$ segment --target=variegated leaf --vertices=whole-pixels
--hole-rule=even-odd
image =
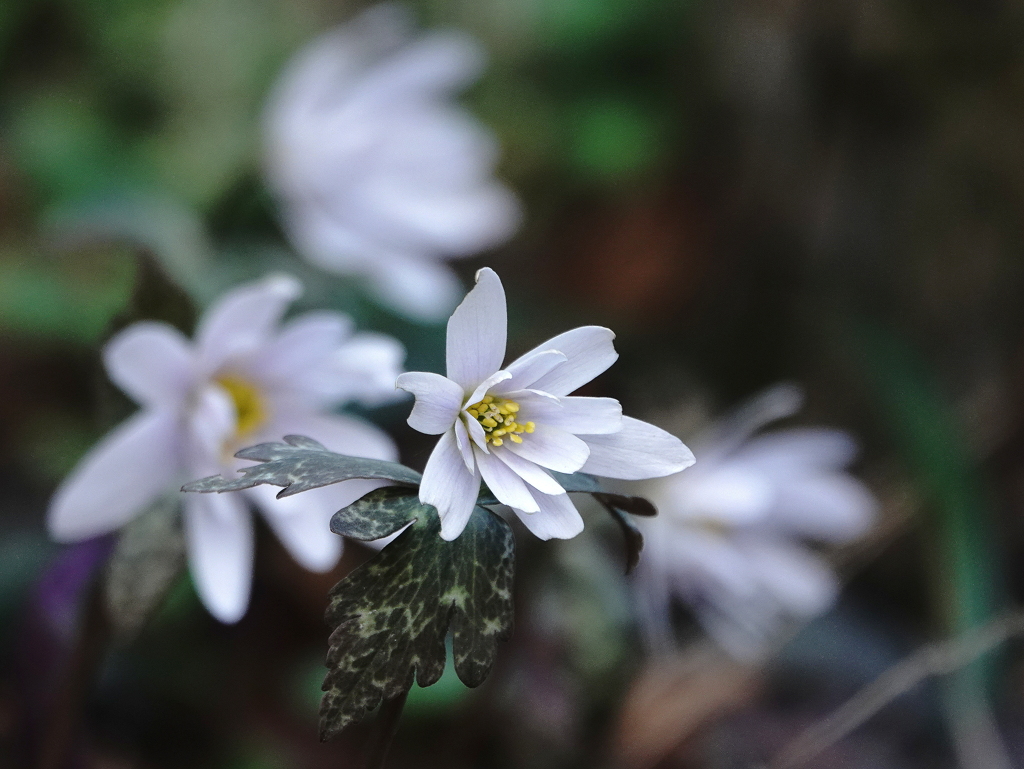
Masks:
[[[332,630],[321,711],[321,738],[326,740],[385,701],[402,696],[416,682],[425,687],[438,681],[446,664],[445,636],[452,630],[455,671],[466,686],[478,686],[488,675],[495,657],[497,641],[509,638],[512,628],[512,589],[514,566],[514,542],[509,524],[491,512],[478,506],[462,534],[451,543],[440,538],[440,522],[433,507],[420,503],[414,492],[391,487],[374,491],[334,517],[334,530],[362,539],[375,538],[391,533],[414,519],[414,523],[376,556],[354,571],[332,590],[326,619]]]

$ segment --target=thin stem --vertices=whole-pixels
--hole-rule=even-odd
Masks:
[[[44,737],[39,756],[38,769],[65,769],[82,719],[83,707],[89,688],[104,657],[111,635],[111,628],[103,603],[102,579],[96,577],[90,587],[87,601],[83,609],[83,620],[76,643],[68,660],[60,687],[55,696],[44,730]]]
[[[365,765],[365,769],[383,769],[392,743],[398,729],[400,719],[408,694],[408,689],[396,697],[383,702],[370,738]]]
[[[912,689],[929,676],[952,674],[967,666],[1011,637],[1024,635],[1024,613],[1012,613],[959,638],[926,645],[879,676],[829,715],[808,728],[788,745],[771,764],[772,769],[795,769],[843,738],[861,725],[898,697]]]

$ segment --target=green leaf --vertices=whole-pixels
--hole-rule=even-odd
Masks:
[[[440,679],[446,663],[445,636],[452,629],[455,671],[464,684],[473,688],[483,682],[491,669],[499,640],[507,640],[512,631],[512,588],[514,568],[514,542],[510,526],[491,511],[476,507],[463,533],[451,543],[440,538],[440,521],[433,506],[421,504],[412,491],[390,488],[373,491],[354,505],[354,512],[336,519],[338,528],[366,536],[379,532],[365,522],[374,510],[390,521],[382,530],[415,515],[414,523],[375,557],[361,566],[332,589],[326,619],[332,630],[320,714],[321,740],[329,739],[382,703],[405,696],[414,683],[428,687]]]
[[[391,535],[413,520],[422,515],[423,504],[419,500],[417,495],[405,487],[386,487],[372,492],[334,514],[331,520],[330,527],[332,532],[362,541],[372,541]]]
[[[276,496],[286,497],[308,490],[352,479],[382,479],[410,485],[418,485],[421,478],[420,474],[400,464],[388,461],[348,456],[330,451],[313,439],[304,436],[290,435],[284,437],[284,443],[275,442],[261,444],[241,450],[234,456],[238,458],[258,461],[263,463],[242,469],[242,478],[229,479],[219,476],[212,476],[185,484],[181,491],[206,493],[242,490],[262,484],[278,485],[285,488]]]
[[[173,497],[161,499],[147,511],[122,528],[116,545],[106,567],[103,586],[106,609],[115,635],[124,640],[131,640],[142,628],[151,615],[162,603],[185,564],[185,545],[178,500]]]

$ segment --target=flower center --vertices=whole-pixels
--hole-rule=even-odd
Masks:
[[[266,421],[267,413],[262,395],[256,387],[247,380],[231,376],[226,376],[216,379],[217,383],[229,393],[235,406],[237,415],[236,434],[242,436],[254,431]]]
[[[522,433],[533,433],[535,428],[534,421],[520,423],[516,421],[520,406],[514,401],[488,395],[477,403],[467,407],[467,413],[476,419],[484,429],[486,442],[495,446],[501,446],[506,438],[515,443],[522,443]]]

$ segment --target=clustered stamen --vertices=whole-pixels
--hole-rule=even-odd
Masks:
[[[467,413],[478,421],[484,429],[486,442],[495,446],[501,446],[506,438],[517,444],[522,442],[522,434],[534,433],[535,423],[531,421],[522,423],[516,421],[520,406],[514,401],[488,395],[476,404],[468,406]]]

